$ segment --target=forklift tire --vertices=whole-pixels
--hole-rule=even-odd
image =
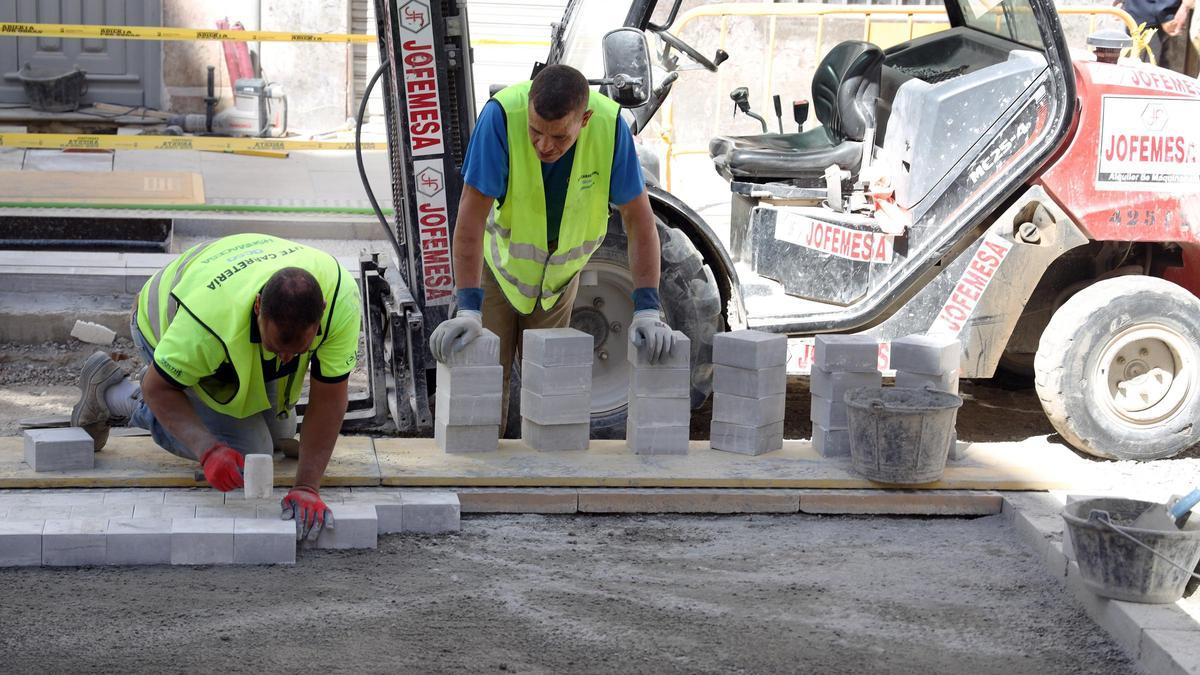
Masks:
[[[712,372],[711,358],[713,336],[724,330],[720,291],[713,273],[698,250],[684,232],[655,215],[661,249],[661,269],[659,289],[665,319],[671,327],[684,333],[691,342],[691,401],[693,409],[703,403],[711,392]],[[618,226],[610,228],[603,243],[585,269],[619,270],[628,277],[629,287],[632,291],[632,277],[627,256],[628,244],[626,234]],[[592,410],[592,438],[624,438],[627,406],[623,403],[604,410]],[[583,329],[576,322],[581,306],[577,298],[576,314],[572,319],[572,326]],[[627,392],[628,378],[626,374],[623,384]],[[621,364],[625,361],[624,351],[620,353]],[[618,339],[627,340],[627,334],[621,334]],[[581,285],[580,297],[584,297],[584,289]],[[627,316],[621,322],[628,324]]]
[[[1097,282],[1074,295],[1056,311],[1041,337],[1035,359],[1036,391],[1053,426],[1069,444],[1094,456],[1122,460],[1150,460],[1173,456],[1200,442],[1200,300],[1183,288],[1156,277],[1127,276]]]

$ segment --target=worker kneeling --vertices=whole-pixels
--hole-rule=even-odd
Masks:
[[[128,379],[106,353],[98,352],[85,361],[80,382],[82,396],[72,413],[72,424],[88,430],[98,451],[105,445],[110,427],[124,424],[149,430],[156,444],[178,456],[199,461],[208,483],[224,493],[243,486],[244,454],[294,449],[297,424],[295,407],[311,362],[309,401],[298,449],[299,463],[293,487],[282,500],[283,517],[296,519],[298,539],[334,522],[318,490],[339,433],[348,402],[348,376],[356,366],[360,321],[360,299],[355,279],[328,253],[268,235],[242,234],[196,245],[150,278],[139,294],[130,330],[148,366],[140,382]]]
[[[524,330],[568,326],[579,282],[579,273],[605,238],[611,204],[616,204],[628,233],[630,265],[635,284],[631,340],[655,362],[674,348],[673,330],[660,318],[659,282],[661,253],[657,231],[630,129],[620,116],[618,103],[590,90],[583,74],[567,65],[554,65],[545,68],[533,79],[498,91],[481,112],[464,161],[464,182],[453,243],[457,314],[438,326],[429,339],[433,356],[441,362],[476,338],[485,327],[500,337],[500,362],[504,369],[505,394],[513,360]]]

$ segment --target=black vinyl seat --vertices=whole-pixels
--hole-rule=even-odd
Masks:
[[[821,183],[826,168],[834,164],[857,175],[861,161],[866,130],[875,126],[875,105],[879,90],[884,54],[880,48],[868,42],[848,41],[835,46],[821,62],[813,78],[812,101],[816,116],[822,125],[801,133],[716,137],[710,143],[710,154],[719,173],[727,179],[748,182],[793,181]]]

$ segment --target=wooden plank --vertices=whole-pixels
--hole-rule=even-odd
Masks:
[[[205,201],[202,176],[198,173],[180,172],[128,172],[122,171],[100,172],[52,171],[0,171],[0,202],[11,203],[133,204],[174,205],[203,205]]]
[[[163,450],[148,437],[113,437],[102,452],[96,454],[95,467],[90,470],[36,473],[23,462],[23,439],[19,437],[2,437],[0,441],[0,488],[193,487],[205,486],[205,482],[194,479],[198,463],[177,457]],[[324,486],[371,486],[380,484],[380,474],[371,438],[343,435],[338,441],[323,482]],[[276,460],[275,477],[277,486],[291,486],[296,471],[297,459],[282,458]]]

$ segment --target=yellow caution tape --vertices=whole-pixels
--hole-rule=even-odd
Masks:
[[[138,40],[199,41],[210,40],[256,42],[352,43],[357,44],[375,44],[377,39],[375,35],[237,30],[222,30],[137,26],[114,26],[67,24],[0,23],[0,36],[119,39]],[[491,39],[484,38],[472,41],[475,46],[515,46],[548,47],[549,41],[530,41]]]
[[[116,135],[38,134],[18,133],[0,133],[0,147],[60,149],[147,150],[184,150],[238,152],[266,151],[281,152],[300,150],[354,150],[354,142],[219,137],[211,136],[192,137],[143,135],[130,136]],[[361,146],[363,150],[387,150],[387,143],[363,142]]]
[[[305,33],[271,31],[221,30],[141,26],[113,26],[66,24],[0,23],[0,35],[24,37],[94,38],[109,39],[189,41],[210,40],[257,42],[365,43],[374,44],[378,39],[373,35]]]

